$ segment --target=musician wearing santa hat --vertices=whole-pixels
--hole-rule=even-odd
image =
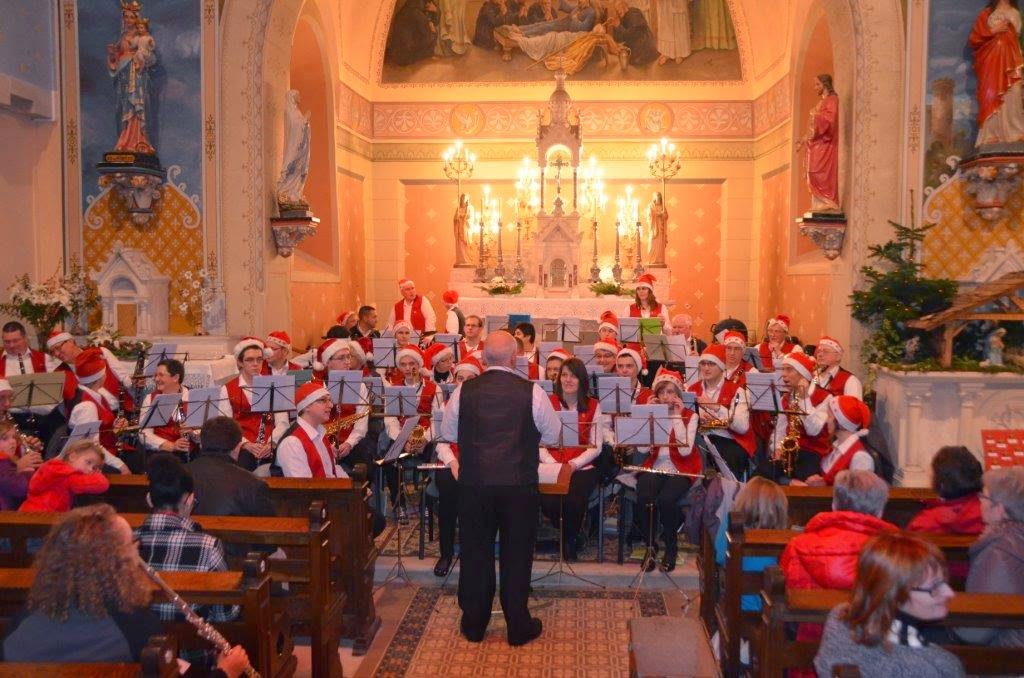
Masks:
[[[750,416],[746,390],[735,383],[725,379],[726,359],[726,347],[720,343],[705,348],[698,363],[699,379],[688,390],[696,395],[700,426],[704,427],[709,438],[736,478],[742,481],[746,476],[756,449],[756,442],[750,423]]]
[[[355,458],[350,458],[350,454],[365,438],[368,431],[369,395],[366,383],[359,383],[358,388],[358,404],[334,404],[326,424],[333,424],[342,419],[350,419],[358,414],[363,415],[331,434],[333,444],[338,448],[337,458],[345,459],[347,464],[367,462],[373,451],[362,452]],[[344,339],[328,339],[319,346],[316,353],[321,370],[316,373],[316,380],[326,382],[332,371],[361,370],[366,360],[365,354],[358,342]],[[352,388],[348,384],[344,388]]]
[[[762,364],[761,367],[762,371],[770,372],[778,369],[783,358],[787,355],[794,352],[804,352],[800,346],[791,342],[789,337],[790,327],[790,317],[781,314],[773,317],[766,323],[766,339],[758,345],[758,353]]]
[[[618,376],[630,379],[631,401],[636,404],[645,404],[653,396],[653,392],[642,385],[640,381],[640,377],[647,374],[649,369],[648,362],[640,349],[628,345],[617,352],[615,362],[615,371]]]
[[[853,374],[840,366],[844,351],[842,344],[832,337],[824,336],[819,341],[815,350],[814,355],[818,368],[817,372],[811,386],[812,391],[816,389],[823,389],[833,396],[846,395],[863,400],[863,387],[861,381]]]
[[[669,573],[676,567],[677,553],[677,533],[682,517],[680,501],[692,485],[693,477],[672,474],[701,474],[703,466],[701,456],[694,443],[697,431],[698,417],[683,406],[684,380],[679,372],[663,369],[654,376],[652,404],[668,404],[671,426],[668,446],[658,446],[651,449],[643,467],[664,473],[639,473],[637,480],[637,489],[643,535],[648,540],[652,533],[652,514],[661,526],[665,552],[658,568]],[[646,568],[652,571],[654,565],[652,560]],[[656,550],[656,544],[650,546]]]
[[[74,397],[77,386],[71,364],[61,367],[60,362],[44,352],[30,349],[25,329],[21,322],[11,321],[3,325],[2,331],[3,343],[3,353],[0,357],[0,378],[29,374],[38,374],[63,369],[68,373],[63,394],[64,401]],[[42,440],[49,441],[53,435],[64,423],[64,415],[55,403],[45,405],[34,405],[31,409],[19,408],[11,410],[10,414],[22,431],[36,432]]]
[[[664,328],[671,327],[671,322],[667,306],[658,302],[655,296],[654,285],[656,278],[652,274],[644,273],[635,281],[635,296],[634,303],[630,305],[629,310],[630,317],[645,318],[661,318]]]
[[[553,382],[558,379],[558,375],[562,364],[567,360],[572,357],[572,353],[561,347],[553,349],[546,357],[545,362],[545,379]]]
[[[297,388],[295,396],[298,415],[295,423],[282,438],[277,449],[277,463],[285,477],[312,478],[344,478],[349,477],[337,462],[342,452],[328,440],[324,426],[330,419],[334,405],[330,395],[322,382],[310,381]]]
[[[414,330],[411,323],[405,320],[398,320],[390,327],[390,331],[395,340],[395,350],[397,356],[397,352],[408,346],[416,346],[413,337]],[[396,358],[396,366],[384,369],[383,377],[385,382],[394,385],[400,385],[404,378],[403,374],[397,365],[397,357]]]
[[[833,486],[838,473],[844,470],[858,470],[875,471],[874,459],[861,441],[867,435],[871,420],[870,410],[860,399],[849,395],[837,395],[828,400],[828,409],[827,430],[833,439],[831,447],[827,455],[821,459],[821,472],[806,478],[806,484],[814,486]]]
[[[463,335],[464,331],[465,317],[462,311],[458,306],[459,294],[456,290],[446,290],[442,296],[442,300],[446,308],[445,333]]]
[[[265,342],[266,350],[263,374],[270,375],[283,375],[291,371],[303,369],[299,364],[288,359],[292,349],[292,343],[289,335],[283,329],[269,333]]]
[[[76,358],[74,367],[78,385],[78,390],[73,400],[64,404],[65,409],[68,413],[68,430],[73,431],[76,426],[94,423],[100,424],[97,439],[104,451],[104,463],[115,468],[122,473],[130,473],[127,464],[117,456],[117,437],[114,429],[127,425],[123,419],[117,419],[111,404],[112,395],[102,387],[107,368],[102,352],[96,348],[90,348],[82,351]]]
[[[593,344],[594,354],[594,365],[589,369],[593,372],[613,373],[616,368],[616,358],[621,348],[616,340],[612,339],[600,339]]]
[[[730,330],[725,332],[722,338],[721,344],[725,349],[725,379],[742,387],[746,387],[746,373],[755,369],[754,365],[747,361],[744,357],[747,345],[745,336],[737,331]]]
[[[801,352],[793,352],[783,358],[781,368],[782,381],[789,390],[781,398],[782,411],[777,417],[772,446],[777,460],[782,458],[780,447],[790,430],[790,417],[794,418],[795,431],[798,437],[798,452],[794,463],[792,478],[803,480],[821,472],[821,458],[827,455],[832,444],[826,425],[828,416],[828,402],[831,396],[822,389],[810,394],[809,389],[816,367],[814,358]]]
[[[266,347],[262,340],[248,335],[236,343],[232,351],[240,373],[221,387],[220,399],[229,405],[233,417],[242,429],[243,441],[238,460],[239,465],[252,471],[261,464],[270,463],[273,442],[279,439],[288,426],[288,416],[286,412],[270,413],[252,412],[254,397],[252,389],[253,379],[262,374]]]
[[[397,282],[402,298],[395,303],[391,311],[388,322],[389,327],[393,327],[396,322],[405,320],[419,333],[436,331],[436,315],[430,303],[417,293],[414,281],[408,278],[403,278]]]
[[[599,320],[598,333],[599,339],[603,341],[613,341],[618,342],[619,334],[619,321],[616,315],[612,311],[608,310],[602,313]]]
[[[335,319],[335,324],[342,327],[350,332],[356,326],[359,317],[357,311],[341,311]]]
[[[454,353],[450,345],[439,343],[431,343],[423,353],[426,369],[430,371],[434,382],[439,384],[444,383],[454,383],[453,363]]]
[[[70,333],[62,330],[54,330],[49,336],[46,343],[46,350],[61,363],[57,369],[66,369],[73,374],[73,367],[75,360],[83,349],[79,347]],[[98,347],[107,363],[108,376],[105,380],[105,386],[116,396],[120,396],[120,389],[130,389],[134,386],[131,373],[123,367],[121,363],[113,353],[105,347]]]

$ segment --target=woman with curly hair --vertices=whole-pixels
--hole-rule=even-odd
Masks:
[[[10,662],[123,663],[140,661],[140,655],[150,636],[164,634],[162,623],[150,608],[151,586],[143,570],[131,528],[109,505],[100,504],[69,511],[51,530],[35,561],[36,576],[25,609],[13,619],[0,647],[0,661]],[[202,675],[238,677],[249,662],[244,648],[236,646],[220,657],[214,672],[191,666],[186,676]]]

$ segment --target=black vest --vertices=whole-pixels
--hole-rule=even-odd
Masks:
[[[475,486],[515,486],[538,485],[539,446],[541,435],[533,419],[532,404],[534,384],[514,374],[500,370],[487,370],[479,377],[462,383],[459,407],[458,441],[460,454],[459,482]]]

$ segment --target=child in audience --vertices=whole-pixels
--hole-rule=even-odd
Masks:
[[[71,509],[75,495],[83,494],[103,494],[109,487],[109,481],[100,471],[104,459],[103,450],[95,440],[80,440],[71,444],[62,455],[43,464],[35,471],[29,483],[27,498],[21,506],[19,511],[52,512],[65,512]]]
[[[32,450],[24,450],[18,455],[19,441],[17,428],[9,421],[0,421],[0,510],[15,510],[26,497],[30,478],[35,470],[42,462],[39,452]]]

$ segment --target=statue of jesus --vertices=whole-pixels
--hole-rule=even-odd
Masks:
[[[839,202],[838,143],[839,139],[838,116],[838,98],[835,92],[831,75],[824,74],[816,77],[814,85],[816,94],[821,98],[810,112],[808,130],[806,136],[797,142],[797,151],[806,145],[806,177],[811,196],[811,213],[838,213],[842,211]]]

